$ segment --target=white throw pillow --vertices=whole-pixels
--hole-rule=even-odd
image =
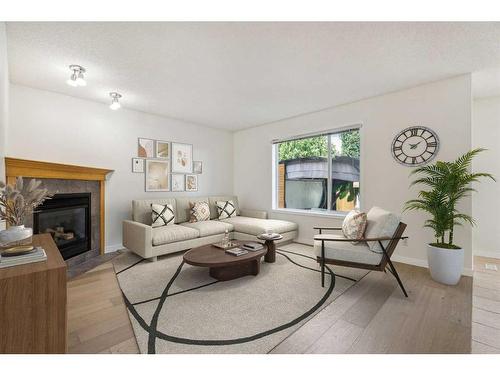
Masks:
[[[216,201],[216,205],[218,212],[218,220],[230,218],[236,216],[236,210],[234,204],[232,200],[227,200],[229,201]]]
[[[358,240],[363,238],[364,236],[367,225],[367,214],[363,212],[356,210],[351,210],[346,216],[343,222],[342,227],[343,236],[349,239],[354,239]],[[356,244],[360,242],[352,242]]]
[[[173,225],[175,220],[175,215],[174,210],[172,205],[168,204],[164,205],[158,204],[151,204],[152,212],[152,227],[158,227],[168,225]]]
[[[367,225],[365,233],[365,238],[392,237],[396,230],[400,221],[400,217],[379,207],[373,207],[367,214]],[[367,243],[371,251],[378,253],[383,253],[378,241],[368,241]],[[384,248],[386,248],[390,241],[382,241]]]

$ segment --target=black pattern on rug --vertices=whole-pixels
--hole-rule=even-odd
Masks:
[[[126,295],[122,292],[123,297],[127,308],[131,314],[148,334],[148,354],[156,354],[156,340],[159,339],[181,344],[192,345],[215,346],[232,345],[239,344],[259,339],[294,326],[309,317],[322,307],[332,293],[335,287],[335,277],[338,276],[355,282],[356,280],[344,276],[336,275],[330,267],[325,267],[328,275],[330,275],[330,282],[322,298],[311,308],[296,318],[288,322],[262,332],[248,336],[231,339],[208,340],[193,339],[169,335],[157,330],[158,318],[161,312],[167,307],[166,304],[168,297],[176,295],[209,286],[219,282],[216,281],[177,292],[169,293],[171,287],[181,272],[185,263],[182,260],[175,273],[171,278],[162,292],[161,296],[133,303],[129,301]],[[150,323],[148,325],[137,311],[135,306],[156,300],[159,300],[156,308]],[[275,252],[282,256],[291,263],[299,267],[315,272],[321,272],[319,270],[299,264],[284,253],[287,253],[315,260],[315,258],[302,254],[280,249]],[[141,263],[142,259],[117,272],[117,274],[124,272]]]

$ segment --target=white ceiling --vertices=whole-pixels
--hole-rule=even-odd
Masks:
[[[102,102],[109,103],[109,91],[122,92],[124,107],[224,129],[237,130],[416,85],[474,71],[500,67],[500,23],[213,23],[46,23],[7,23],[8,53],[11,82]],[[81,64],[87,69],[88,87],[74,88],[66,85],[70,64]]]

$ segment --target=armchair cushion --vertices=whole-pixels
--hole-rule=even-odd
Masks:
[[[399,224],[400,219],[397,215],[378,207],[372,207],[367,214],[367,225],[365,233],[365,238],[392,237],[394,234]],[[378,241],[372,241],[367,243],[371,251],[378,253],[383,253]],[[383,241],[384,247],[388,247],[389,241]]]
[[[340,242],[330,241],[324,241],[325,251],[325,258],[349,262],[376,265],[380,264],[382,258],[382,254],[371,251],[368,245],[364,241],[355,245],[353,243],[344,241]],[[314,242],[314,249],[317,256],[320,257],[322,244],[321,238],[328,239],[346,239],[342,234],[323,234],[321,235],[316,235]]]

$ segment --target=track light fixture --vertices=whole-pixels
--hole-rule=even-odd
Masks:
[[[69,68],[72,72],[71,77],[67,80],[67,84],[73,87],[82,86],[86,86],[86,82],[84,78],[84,73],[87,71],[82,66],[78,65],[70,65]]]
[[[119,100],[122,96],[122,95],[116,92],[110,92],[109,94],[112,99],[110,106],[110,107],[112,110],[116,110],[120,108],[121,106]]]

